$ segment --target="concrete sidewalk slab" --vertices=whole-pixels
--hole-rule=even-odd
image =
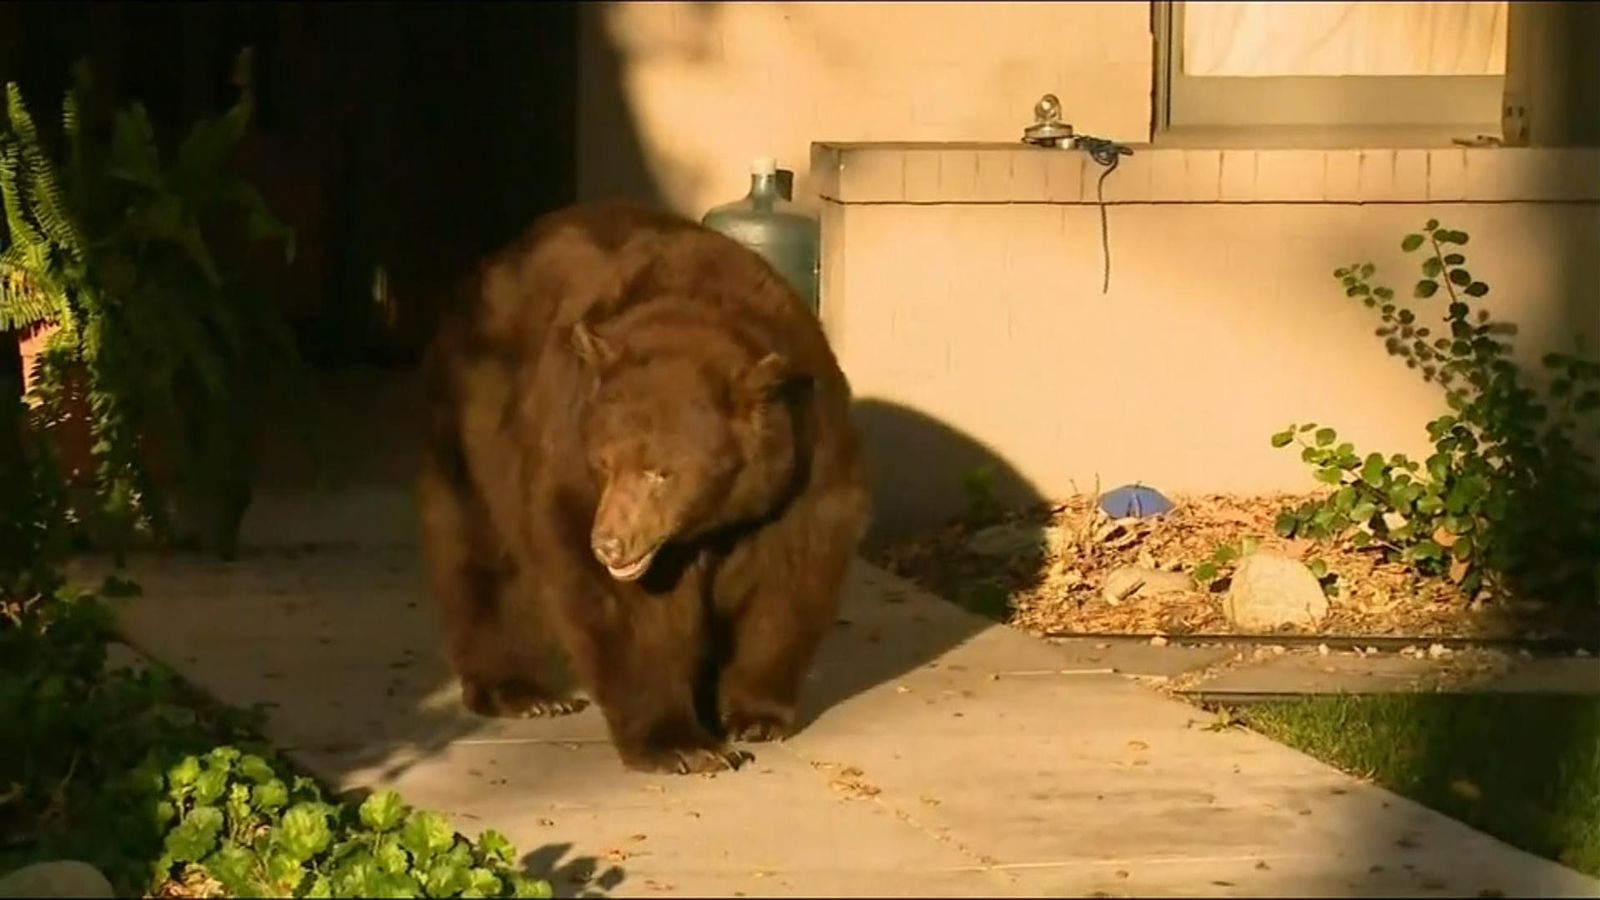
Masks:
[[[336,787],[394,785],[413,804],[448,812],[468,834],[490,826],[506,833],[563,894],[602,893],[618,896],[1174,896],[1598,896],[1600,882],[1519,851],[1250,732],[1209,730],[1205,713],[1085,662],[1081,655],[974,617],[864,563],[854,572],[847,603],[808,688],[805,730],[784,745],[757,746],[751,767],[715,777],[650,776],[622,771],[595,710],[552,721],[487,721],[464,713],[441,655],[415,551],[393,548],[250,557],[232,565],[135,559],[132,573],[145,589],[121,614],[127,640],[230,703],[271,702],[268,733]]]

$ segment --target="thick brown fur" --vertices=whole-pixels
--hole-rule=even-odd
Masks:
[[[773,740],[790,734],[802,682],[835,616],[845,574],[866,527],[868,504],[859,440],[849,417],[850,389],[814,315],[761,257],[724,236],[687,221],[628,203],[576,206],[542,217],[518,240],[480,265],[448,312],[425,363],[429,435],[419,490],[425,557],[465,705],[484,715],[557,715],[583,706],[573,684],[600,705],[623,764],[639,770],[691,772],[736,766],[748,755],[730,749],[727,740]],[[628,581],[607,570],[661,544],[641,577]]]

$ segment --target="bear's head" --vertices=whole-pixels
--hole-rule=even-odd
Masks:
[[[704,348],[687,341],[671,353],[660,348],[637,352],[578,323],[571,331],[571,347],[592,378],[581,422],[583,447],[599,495],[589,542],[596,560],[619,582],[642,578],[661,550],[669,545],[685,546],[725,528],[757,521],[776,510],[793,488],[804,462],[797,436],[799,425],[794,398],[809,381],[795,374],[784,357],[774,352],[728,365],[727,357],[709,358]]]

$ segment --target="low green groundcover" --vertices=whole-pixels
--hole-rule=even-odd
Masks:
[[[1338,696],[1252,706],[1238,714],[1248,726],[1353,774],[1368,776],[1390,789],[1525,850],[1558,861],[1587,874],[1600,876],[1600,698],[1582,696],[1493,694],[1474,695],[1416,694],[1392,696]]]
[[[108,610],[95,596],[63,590],[56,596],[0,604],[0,829],[0,875],[33,861],[68,858],[87,861],[106,873],[121,896],[141,896],[177,881],[233,896],[398,897],[549,897],[550,885],[519,873],[515,851],[503,835],[488,830],[473,842],[461,836],[437,813],[409,810],[393,792],[373,794],[358,805],[330,801],[320,785],[297,772],[257,738],[259,717],[208,705],[165,670],[105,670],[105,650],[111,634]]]

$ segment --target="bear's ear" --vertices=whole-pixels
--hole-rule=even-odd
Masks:
[[[784,392],[795,380],[795,374],[791,369],[787,359],[777,352],[770,352],[748,368],[741,376],[739,387],[741,400],[750,405],[760,405],[780,398]]]
[[[617,351],[609,342],[594,333],[586,322],[580,320],[572,326],[570,333],[571,345],[576,356],[589,368],[599,370],[606,368],[617,358]]]

